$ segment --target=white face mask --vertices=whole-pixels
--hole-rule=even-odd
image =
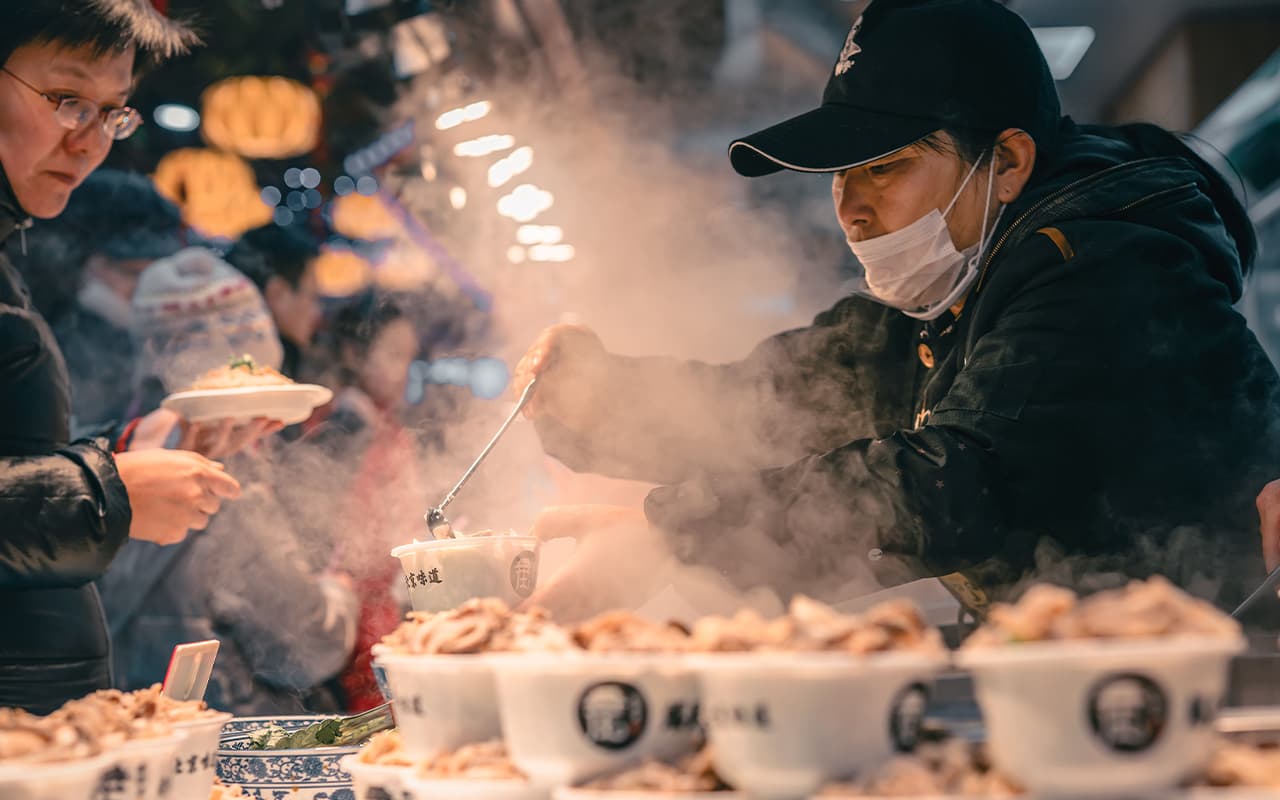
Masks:
[[[945,220],[977,168],[976,162],[944,211],[934,209],[915,222],[897,231],[861,241],[847,240],[848,246],[863,266],[870,295],[878,301],[917,319],[930,320],[938,317],[959,300],[977,277],[980,257],[987,243],[987,216],[994,180],[995,160],[993,154],[979,242],[963,252],[956,249]]]

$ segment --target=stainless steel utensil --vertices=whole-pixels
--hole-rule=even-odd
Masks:
[[[1280,567],[1276,567],[1267,577],[1230,615],[1234,618],[1240,619],[1245,612],[1249,610],[1259,602],[1268,598],[1274,603],[1280,603],[1280,597],[1277,596],[1277,592],[1280,588]]]
[[[476,471],[530,400],[537,381],[536,376],[525,388],[515,406],[498,430],[468,469],[464,473],[458,482],[438,505],[430,509],[424,517],[433,538],[438,539],[452,538],[456,536],[443,510],[450,504]]]

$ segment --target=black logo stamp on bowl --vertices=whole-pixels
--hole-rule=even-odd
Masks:
[[[1091,688],[1088,697],[1087,715],[1094,734],[1110,749],[1123,753],[1138,753],[1147,750],[1159,739],[1168,722],[1168,704],[1164,690],[1148,677],[1134,673],[1122,673],[1104,677]]]
[[[919,741],[921,728],[929,698],[928,687],[922,683],[914,683],[899,691],[891,706],[889,724],[891,741],[898,752],[912,752]]]
[[[509,577],[512,588],[519,597],[529,597],[535,587],[537,575],[537,564],[535,552],[526,550],[516,555],[511,564]]]
[[[624,683],[611,681],[593,684],[584,691],[578,702],[578,718],[582,732],[594,744],[607,750],[623,750],[639,740],[646,730],[648,719],[648,710],[646,700],[635,687]]]
[[[1221,703],[1214,698],[1202,695],[1193,696],[1190,706],[1188,717],[1192,727],[1203,727],[1212,725],[1217,718]]]

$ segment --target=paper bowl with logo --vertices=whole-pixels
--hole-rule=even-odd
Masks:
[[[1202,770],[1210,758],[1215,737],[1214,722],[1226,689],[1230,659],[1246,647],[1242,637],[1197,635],[1144,639],[1089,639],[1031,642],[959,651],[956,663],[972,674],[977,699],[983,714],[989,751],[995,766],[1033,793],[1091,796],[1166,792]]]
[[[390,553],[400,561],[412,605],[415,611],[436,612],[452,609],[473,598],[496,597],[515,608],[530,595],[537,584],[539,543],[534,537],[493,535],[415,542],[394,548]]]
[[[495,779],[475,779],[457,778],[441,779],[414,775],[406,779],[404,786],[415,800],[548,800],[549,793],[547,788],[525,780]]]
[[[299,715],[277,717],[237,717],[224,724],[217,755],[217,776],[223,783],[240,785],[247,796],[261,800],[275,800],[284,796],[291,800],[354,800],[351,777],[343,767],[342,759],[357,752],[359,746],[323,747],[288,750],[253,750],[250,744],[249,735],[273,723],[290,732],[330,718],[322,715]]]
[[[561,787],[552,792],[552,800],[746,800],[747,795],[734,791],[685,792],[665,791],[625,790],[613,790]]]
[[[945,652],[903,650],[862,655],[833,652],[764,652],[708,654],[690,659],[698,675],[702,701],[702,717],[717,772],[733,787],[761,797],[805,797],[828,783],[884,761],[897,752],[909,752],[915,745],[934,676],[949,663]]]
[[[414,766],[365,763],[358,754],[344,757],[340,765],[352,777],[352,786],[355,800],[398,800],[417,797],[406,783],[414,776]]]
[[[482,654],[460,654],[426,655],[393,653],[381,645],[374,649],[376,663],[385,670],[393,701],[393,711],[406,753],[412,758],[421,759],[471,743],[500,737],[501,729],[490,656]]]
[[[175,760],[185,741],[186,734],[175,728],[171,734],[161,736],[131,739],[113,746],[105,752],[108,763],[106,770],[102,773],[96,797],[102,800],[180,800],[173,790]]]
[[[175,754],[171,796],[176,799],[208,797],[216,775],[217,755],[222,727],[234,717],[231,713],[208,711],[195,718],[171,723],[174,730],[180,732],[184,737]]]
[[[112,760],[103,754],[94,757],[47,763],[26,763],[18,762],[0,763],[0,798],[7,800],[94,800],[104,774],[112,764]]]
[[[597,653],[573,651],[562,653],[494,654],[490,658],[494,668],[503,734],[512,761],[537,785],[552,786],[573,784],[650,759],[672,760],[695,751],[702,740],[697,718],[698,684],[684,657],[675,654]]]

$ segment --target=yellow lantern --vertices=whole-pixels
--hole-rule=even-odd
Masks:
[[[324,248],[315,263],[315,273],[318,291],[323,295],[330,297],[344,297],[354,294],[369,285],[371,278],[371,268],[368,261],[353,251],[346,249]]]
[[[302,155],[314,149],[319,141],[321,121],[321,104],[314,91],[298,82],[278,76],[243,76],[224,79],[206,89],[202,97],[202,132],[206,141],[216,147],[252,159],[284,159]]]
[[[184,148],[169,153],[161,159],[152,178],[159,192],[180,207],[185,223],[206,236],[233,239],[248,230],[270,222],[274,211],[261,199],[260,190],[249,164],[234,154],[199,148]]]
[[[352,193],[335,199],[332,206],[332,221],[335,232],[350,238],[371,240],[393,238],[400,232],[400,224],[377,196],[368,196]]]

